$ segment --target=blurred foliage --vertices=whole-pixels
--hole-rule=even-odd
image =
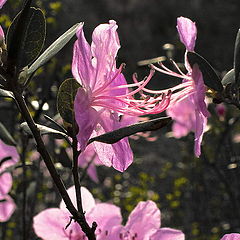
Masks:
[[[231,106],[226,106],[226,113],[221,116],[217,115],[215,104],[209,104],[209,110],[212,116],[208,124],[209,128],[204,137],[203,153],[200,159],[194,158],[193,149],[193,142],[194,138],[192,134],[180,139],[172,138],[170,126],[156,133],[158,140],[153,142],[149,142],[142,138],[131,142],[135,157],[134,163],[124,174],[102,166],[98,167],[99,183],[91,182],[88,176],[83,180],[84,186],[88,187],[96,198],[102,201],[111,202],[121,207],[124,221],[138,202],[150,199],[156,202],[161,210],[163,227],[175,227],[181,229],[186,235],[186,239],[197,240],[218,240],[226,232],[240,232],[239,226],[240,218],[240,151],[239,147],[240,137],[239,110]],[[183,15],[194,19],[197,23],[199,34],[197,46],[197,50],[216,67],[220,74],[232,67],[232,51],[236,31],[239,26],[239,4],[237,0],[225,1],[209,1],[205,0],[183,1],[170,0],[166,1],[149,0],[139,1],[134,0],[116,1],[106,0],[102,1],[64,0],[60,1],[46,0],[36,0],[35,4],[42,9],[46,16],[47,22],[47,40],[44,50],[62,33],[75,23],[81,21],[87,22],[85,26],[87,38],[95,26],[112,18],[118,20],[121,43],[123,47],[119,54],[119,62],[127,62],[126,76],[131,79],[130,75],[137,70],[141,77],[150,70],[143,68],[137,69],[136,63],[140,60],[166,54],[161,47],[166,41],[175,44],[174,58],[180,63],[183,59],[184,48],[178,41],[175,27],[177,16]],[[35,146],[32,139],[28,139],[29,144],[26,150],[26,158],[27,170],[25,182],[22,182],[22,168],[17,168],[14,172],[14,183],[11,195],[16,201],[18,208],[10,220],[6,223],[1,223],[0,239],[12,240],[21,235],[22,195],[25,183],[27,187],[27,217],[29,234],[29,239],[35,239],[31,226],[31,218],[40,211],[49,207],[57,207],[61,200],[45,167],[35,150]],[[71,77],[72,42],[61,52],[45,66],[39,69],[26,92],[26,98],[32,114],[37,123],[53,126],[42,117],[45,113],[53,118],[57,112],[56,107],[56,98],[58,89],[63,80]],[[45,141],[59,171],[64,181],[69,188],[72,184],[70,159],[68,155],[67,144],[55,140],[51,137],[44,137]],[[21,122],[21,116],[12,100],[0,100],[0,112],[1,120],[18,142],[19,150],[22,153],[23,143],[19,136],[19,126],[16,121]],[[22,1],[8,0],[1,13],[0,23],[5,30],[9,26],[15,14],[20,8]],[[175,80],[170,82],[153,83],[154,87],[174,84]]]

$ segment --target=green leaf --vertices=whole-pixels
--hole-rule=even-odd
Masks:
[[[46,21],[42,11],[38,9],[32,7],[30,8],[25,8],[16,16],[11,25],[8,31],[7,38],[8,55],[8,59],[13,65],[17,67],[18,70],[28,65],[34,61],[40,53],[43,47],[45,41],[46,31]]]
[[[46,115],[44,115],[45,119],[52,123],[54,126],[58,128],[63,132],[67,134],[67,131],[58,123],[52,118]]]
[[[56,41],[49,46],[29,68],[28,71],[28,76],[31,76],[35,71],[46,63],[62,49],[71,39],[75,34],[78,27],[79,27],[80,23],[78,23],[73,26],[56,40]]]
[[[14,96],[12,92],[11,91],[3,90],[5,89],[0,89],[0,97],[9,98],[10,98],[14,99]]]
[[[40,132],[41,135],[52,135],[56,138],[64,138],[68,139],[68,136],[64,133],[60,131],[54,129],[43,125],[37,124],[36,125],[37,127]],[[23,122],[20,126],[23,131],[29,135],[32,135],[31,129],[29,127],[26,122]]]
[[[65,122],[71,125],[75,122],[74,111],[74,100],[77,93],[78,88],[82,86],[74,79],[72,78],[70,79],[66,79],[61,85],[58,92],[57,101],[57,105],[58,111]]]
[[[2,123],[0,123],[0,138],[3,142],[7,144],[7,145],[16,146],[16,142],[15,141],[11,135]]]
[[[112,144],[117,142],[124,138],[139,132],[152,131],[154,131],[162,128],[168,124],[171,120],[171,118],[169,117],[165,117],[163,118],[158,118],[151,120],[130,125],[113,131],[90,139],[88,143],[90,144],[91,143],[95,141],[101,142],[109,144]]]
[[[238,83],[239,81],[240,64],[240,29],[239,29],[237,34],[235,42],[234,55],[234,64],[235,78],[235,82]]]
[[[235,73],[234,69],[232,69],[226,73],[221,82],[222,82],[223,86],[228,86],[226,85],[231,84],[235,82]]]
[[[198,64],[199,67],[203,75],[204,84],[208,87],[216,91],[221,92],[223,91],[223,87],[221,83],[220,79],[213,68],[212,67],[203,57],[198,54],[194,52],[188,52],[187,55],[188,60],[191,66],[193,67],[194,64]]]

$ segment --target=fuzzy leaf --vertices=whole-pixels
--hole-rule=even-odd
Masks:
[[[57,101],[57,105],[58,111],[65,122],[71,125],[73,124],[75,120],[74,113],[74,101],[78,88],[82,86],[74,79],[72,78],[68,79],[66,79],[61,85],[58,92]]]
[[[234,69],[232,69],[226,73],[221,82],[222,82],[223,86],[225,86],[229,84],[231,84],[235,82],[235,73]]]
[[[158,118],[151,120],[127,126],[105,134],[92,138],[89,140],[89,144],[95,141],[101,142],[109,144],[112,144],[117,142],[124,138],[139,132],[152,131],[154,131],[162,128],[168,124],[171,120],[171,118],[169,117],[166,117],[162,118]]]
[[[47,135],[51,134],[55,136],[55,138],[68,138],[68,136],[64,133],[60,131],[54,129],[43,125],[37,124],[36,125],[37,127],[40,132],[41,135]],[[32,135],[32,133],[29,127],[26,122],[23,122],[20,126],[23,131],[29,135]]]
[[[30,9],[28,3],[27,6],[16,16],[11,25],[8,31],[7,35],[8,59],[13,65],[20,69],[28,65],[34,61],[40,53],[43,47],[45,41],[46,31],[46,22],[42,10],[31,7]]]
[[[29,67],[28,72],[28,76],[31,76],[36,70],[42,66],[47,62],[61,50],[71,39],[75,34],[77,29],[78,28],[80,24],[78,23],[73,26],[62,35],[53,43],[40,55],[38,59],[36,59],[34,63]]]
[[[223,91],[223,87],[221,83],[220,79],[213,68],[212,67],[203,57],[198,54],[194,52],[188,52],[187,54],[188,60],[191,66],[193,67],[194,64],[198,64],[199,67],[203,75],[203,79],[206,86],[216,91],[221,92]]]
[[[7,90],[1,89],[0,90],[0,97],[9,98],[15,99],[14,98],[14,96],[12,92]]]
[[[7,144],[7,145],[16,146],[16,142],[15,141],[11,135],[2,123],[0,123],[0,138],[3,142]]]
[[[238,83],[239,81],[240,64],[240,29],[239,29],[237,34],[235,42],[234,55],[234,64],[235,78],[235,82]]]

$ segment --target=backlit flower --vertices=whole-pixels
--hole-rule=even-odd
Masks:
[[[74,48],[72,66],[72,72],[74,77],[82,86],[78,91],[74,102],[75,116],[79,128],[78,139],[81,149],[84,150],[90,137],[95,136],[121,128],[134,122],[134,118],[127,117],[129,116],[135,117],[148,114],[156,114],[165,110],[169,106],[171,96],[172,101],[176,101],[185,96],[188,90],[189,83],[184,83],[170,89],[159,91],[155,94],[151,95],[152,91],[145,88],[155,72],[152,70],[147,78],[139,82],[134,74],[134,83],[128,85],[122,73],[123,65],[117,68],[115,59],[120,46],[117,31],[117,26],[115,21],[111,20],[108,24],[101,24],[93,31],[91,47],[84,37],[83,28],[82,24],[77,32],[78,39],[75,43]],[[132,154],[127,137],[112,145],[98,143],[93,143],[96,152],[100,160],[104,165],[111,166],[118,170],[123,171],[132,163]],[[136,100],[134,97],[138,93],[142,97]],[[129,87],[136,89],[130,91]]]
[[[176,77],[183,79],[182,84],[185,84],[189,87],[185,88],[186,96],[177,101],[171,101],[167,111],[167,114],[172,117],[174,121],[173,128],[173,132],[175,137],[181,137],[186,135],[189,131],[193,131],[195,134],[195,145],[194,149],[196,157],[199,157],[201,153],[201,145],[202,139],[209,115],[209,114],[205,100],[205,96],[206,88],[203,81],[203,77],[201,72],[198,66],[194,64],[193,69],[190,65],[187,58],[187,51],[194,51],[197,30],[194,22],[187,18],[179,17],[177,20],[177,28],[180,38],[181,42],[185,45],[186,49],[185,58],[185,66],[188,72],[185,74],[178,68],[177,64],[173,62],[178,71],[179,72],[174,72],[167,68],[160,62],[160,67],[152,66],[155,70]]]

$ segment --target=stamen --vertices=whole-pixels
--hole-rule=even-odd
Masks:
[[[176,62],[171,59],[170,60],[171,62],[176,68],[181,75],[185,75],[180,69]]]
[[[125,64],[121,64],[119,68],[116,72],[112,79],[109,81],[105,81],[107,82],[94,91],[94,95],[102,94],[100,93],[102,92],[116,79],[119,74],[121,74],[123,67],[124,69]]]

